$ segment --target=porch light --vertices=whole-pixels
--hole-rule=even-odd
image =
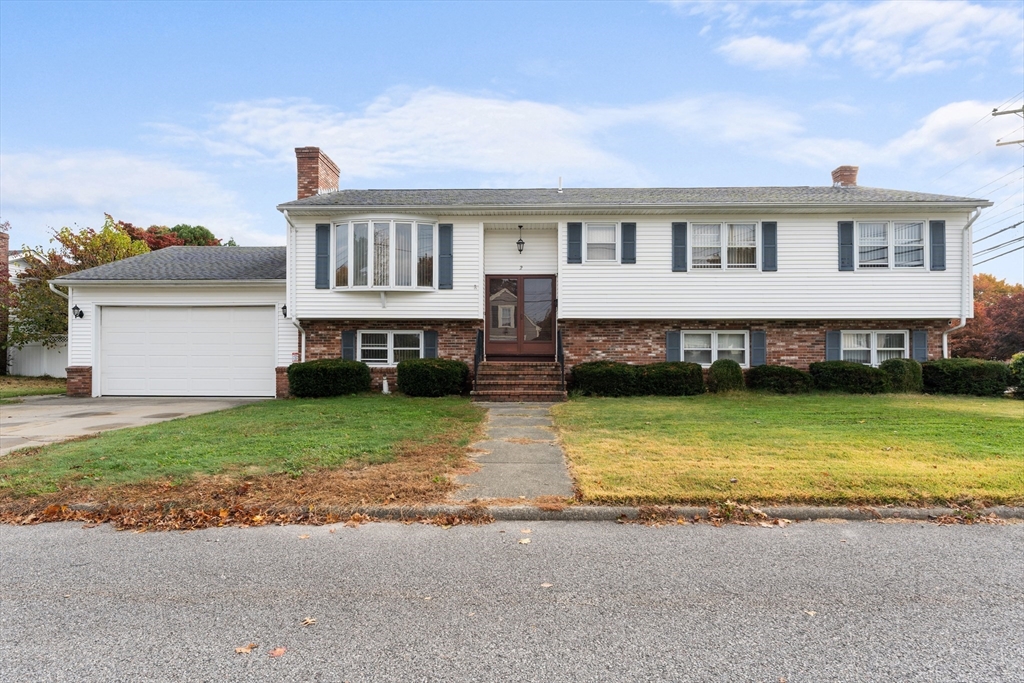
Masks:
[[[75,304],[72,309],[72,313],[74,318],[79,319],[84,318],[84,312]]]
[[[522,238],[522,233],[523,225],[518,226],[520,232],[520,236],[516,243],[517,248],[520,255],[523,251],[525,244],[524,240]]]
[[[281,312],[282,310],[282,316],[286,318],[288,317],[287,314],[287,305],[282,305]]]

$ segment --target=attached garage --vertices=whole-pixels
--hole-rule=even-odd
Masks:
[[[69,395],[116,396],[274,397],[278,392],[279,378],[298,352],[298,329],[287,316],[285,276],[286,249],[282,247],[172,247],[67,275],[53,284],[69,287]]]
[[[275,392],[275,312],[273,306],[201,306],[181,307],[103,306],[100,310],[100,394],[106,395],[153,396],[273,396]]]

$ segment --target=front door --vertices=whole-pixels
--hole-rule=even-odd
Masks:
[[[488,358],[517,357],[553,358],[555,351],[555,276],[487,276],[487,328],[486,353]]]

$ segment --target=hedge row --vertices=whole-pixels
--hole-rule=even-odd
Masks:
[[[449,359],[431,358],[401,361],[397,367],[397,379],[398,389],[409,396],[426,397],[436,397],[462,394],[469,381],[469,368],[465,362]]]
[[[371,375],[369,367],[365,363],[349,360],[325,359],[291,364],[288,369],[290,393],[299,398],[315,398],[347,395],[371,391]],[[399,362],[397,369],[398,389],[407,395],[435,397],[462,393],[467,385],[469,374],[468,366],[462,361],[443,359],[418,359]]]
[[[971,359],[943,359],[922,364],[912,359],[890,359],[875,367],[847,361],[829,361],[810,364],[810,373],[786,366],[764,365],[752,368],[744,375],[739,365],[731,360],[717,360],[708,371],[706,390],[714,393],[744,388],[783,394],[807,393],[813,389],[849,393],[874,394],[890,392],[913,393],[963,394],[981,396],[1002,396],[1012,386],[1016,397],[1024,398],[1024,352],[1015,356],[1011,364]],[[705,392],[702,367],[693,363],[659,363],[647,365],[633,365],[608,361],[580,363],[573,368],[570,387],[581,394],[594,396],[695,395]]]

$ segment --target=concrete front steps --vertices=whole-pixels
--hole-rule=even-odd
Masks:
[[[472,394],[473,400],[493,402],[550,402],[565,401],[567,394],[561,387],[561,370],[557,362],[505,362],[485,361],[479,365],[476,387]]]

